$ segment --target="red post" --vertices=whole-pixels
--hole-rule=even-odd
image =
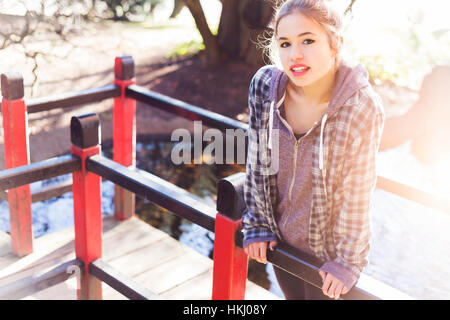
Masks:
[[[213,274],[213,287],[212,300],[243,300],[245,297],[246,284],[248,265],[248,258],[243,249],[235,245],[235,235],[240,226],[240,220],[235,221],[219,213],[216,215],[215,228],[215,235],[213,259],[214,259]]]
[[[8,169],[19,166],[30,164],[29,154],[28,131],[27,108],[24,101],[24,96],[23,77],[18,73],[7,73],[1,75],[2,105],[2,111],[4,135],[4,144],[5,168]],[[10,214],[11,238],[13,251],[20,257],[24,256],[33,252],[32,214],[31,211],[31,194],[29,185],[25,185],[17,188],[8,190],[8,198]]]
[[[116,57],[114,69],[115,77],[114,83],[121,88],[121,97],[114,98],[113,119],[113,160],[125,166],[135,166],[136,125],[136,101],[125,96],[126,87],[136,83],[134,76],[134,59],[130,56]],[[119,220],[124,220],[130,218],[134,215],[135,205],[135,194],[118,186],[115,186],[114,205],[115,217]]]
[[[244,173],[238,173],[229,177],[221,179],[218,184],[217,199],[217,210],[220,212],[216,214],[215,229],[213,279],[213,288],[212,299],[217,300],[243,300],[245,297],[246,284],[248,267],[248,257],[243,249],[236,245],[235,240],[236,233],[241,226],[241,218],[245,203],[242,196],[243,192]]]
[[[76,257],[80,259],[84,262],[85,266],[84,274],[81,280],[81,286],[78,299],[102,300],[102,282],[93,276],[89,276],[89,264],[102,256],[102,225],[101,202],[101,177],[93,173],[87,171],[85,164],[88,157],[100,153],[99,136],[99,119],[96,114],[91,113],[71,118],[71,153],[81,158],[82,164],[81,171],[77,171],[73,173],[73,190],[74,212],[75,236],[75,247]]]

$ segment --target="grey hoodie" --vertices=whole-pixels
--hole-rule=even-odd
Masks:
[[[305,138],[310,135],[310,149],[312,161],[305,153],[302,161],[308,161],[303,166],[310,166],[311,178],[305,176],[308,181],[299,188],[302,178],[297,176],[292,190],[302,190],[302,196],[296,199],[293,192],[292,202],[304,202],[305,197],[310,199],[310,205],[304,206],[298,216],[310,215],[304,221],[309,221],[303,234],[311,252],[325,262],[321,270],[331,273],[341,279],[347,287],[353,286],[367,262],[370,232],[369,223],[369,213],[370,201],[376,181],[375,160],[384,121],[384,112],[381,105],[381,101],[370,86],[367,73],[361,65],[352,68],[344,63],[338,68],[336,85],[328,108],[322,117],[314,125]],[[244,186],[247,208],[243,218],[244,236],[244,244],[276,238],[283,241],[289,240],[289,235],[278,226],[280,219],[277,210],[280,203],[277,195],[279,187],[276,174],[264,174],[264,167],[247,165],[247,180]],[[250,114],[250,127],[257,130],[269,128],[267,140],[262,136],[248,152],[253,157],[254,150],[267,148],[271,149],[274,143],[283,143],[287,141],[272,141],[272,131],[276,114],[276,109],[285,90],[288,80],[287,75],[274,66],[267,66],[260,69],[255,75],[250,86],[249,104]],[[281,169],[285,172],[294,172],[294,162],[291,156]],[[286,185],[282,191],[286,192]]]

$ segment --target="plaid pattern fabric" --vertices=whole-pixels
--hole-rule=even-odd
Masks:
[[[269,92],[270,80],[272,72],[270,66],[265,66],[256,73],[251,82],[249,90],[249,131],[248,156],[246,166],[246,174],[244,186],[244,196],[247,208],[244,213],[243,220],[244,232],[245,238],[272,239],[281,238],[274,218],[272,204],[276,195],[274,187],[276,188],[276,177],[274,182],[269,178],[267,164],[261,157],[261,151],[263,146],[267,146],[268,134],[267,125],[271,101],[263,97]]]
[[[329,115],[323,133],[323,146],[324,170],[319,169],[320,134],[316,135],[313,146],[312,201],[309,231],[309,244],[311,249],[318,258],[327,261],[335,261],[357,276],[367,264],[370,233],[369,217],[370,201],[376,182],[375,160],[381,137],[385,117],[380,98],[370,86],[363,86],[342,104],[336,112]],[[267,126],[271,101],[269,97],[270,83],[274,66],[265,66],[256,73],[251,82],[249,93],[249,145],[244,188],[244,195],[247,207],[242,218],[244,239],[282,239],[274,218],[277,198],[276,174],[270,173],[267,164],[261,159],[265,154],[270,156],[270,150],[267,150]]]

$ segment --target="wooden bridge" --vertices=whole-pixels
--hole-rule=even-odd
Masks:
[[[211,298],[213,261],[135,217],[122,221],[117,220],[112,216],[104,216],[103,221],[103,251],[102,260],[114,269],[113,275],[116,281],[139,284],[143,292],[154,293],[154,299],[206,300]],[[77,279],[75,274],[71,274],[69,267],[75,258],[74,235],[74,227],[54,233],[36,239],[34,244],[36,248],[33,253],[21,258],[12,252],[10,235],[0,233],[0,295],[5,299],[70,300],[77,299]],[[247,281],[246,299],[257,300],[281,299],[258,285]],[[123,295],[103,282],[102,289],[102,299],[107,300],[115,300],[128,299]],[[44,287],[54,281],[58,272],[54,266],[64,266],[59,277],[68,280],[34,293],[36,287]],[[10,285],[15,282],[15,287]]]
[[[248,259],[242,248],[242,237],[239,231],[241,215],[245,207],[243,196],[244,173],[239,173],[221,180],[218,185],[217,207],[208,206],[198,197],[152,174],[135,168],[135,114],[136,100],[192,120],[201,120],[204,125],[220,129],[248,129],[246,124],[156,93],[136,85],[134,79],[134,60],[128,56],[115,58],[115,81],[113,85],[24,102],[23,97],[23,78],[15,73],[2,74],[2,111],[4,126],[6,170],[0,171],[0,190],[7,190],[11,219],[11,235],[0,234],[0,298],[5,299],[103,299],[277,299],[277,297],[247,280]],[[114,155],[112,160],[100,156],[99,133],[99,118],[94,114],[86,114],[71,118],[71,154],[30,164],[28,152],[27,113],[74,106],[83,103],[99,101],[114,97]],[[73,174],[74,228],[55,233],[33,240],[31,229],[31,202],[30,183],[47,179],[69,173]],[[214,260],[204,257],[134,217],[135,195],[149,200],[215,233]],[[267,252],[269,262],[320,288],[322,283],[318,271],[322,262],[282,243],[272,252]],[[411,299],[406,294],[363,274],[355,287],[341,298],[348,299]],[[401,186],[379,176],[378,187],[413,199],[448,211],[450,202],[405,186]],[[100,191],[101,178],[115,183],[115,215],[102,219]],[[55,196],[59,190],[52,190],[39,193],[39,200]],[[67,185],[62,185],[59,192],[67,192]]]

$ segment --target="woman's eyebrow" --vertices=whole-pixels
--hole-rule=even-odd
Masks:
[[[300,37],[306,35],[315,35],[314,33],[310,32],[305,32],[298,34],[297,37]],[[289,38],[285,37],[278,37],[278,40],[286,40]]]

